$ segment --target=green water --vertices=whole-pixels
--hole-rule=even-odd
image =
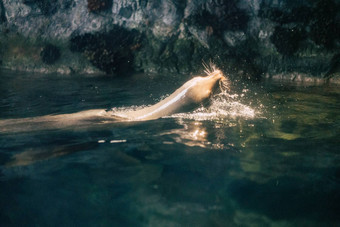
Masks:
[[[215,96],[210,107],[155,120],[142,122],[116,122],[84,127],[80,125],[65,129],[61,128],[40,130],[38,125],[31,131],[0,133],[0,226],[340,226],[340,89],[331,85],[308,86],[268,81],[255,84],[234,83],[229,94]],[[153,104],[183,84],[188,78],[173,75],[165,78],[159,75],[135,75],[125,78],[44,75],[25,74],[2,72],[0,79],[0,120],[77,112],[90,109],[127,109],[137,106]]]

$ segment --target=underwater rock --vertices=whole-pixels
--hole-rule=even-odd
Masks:
[[[60,50],[55,46],[51,44],[47,44],[42,50],[40,53],[41,59],[44,63],[48,64],[52,64],[56,62],[60,57]]]
[[[331,186],[322,179],[317,181],[313,180],[313,181],[290,176],[285,176],[269,180],[264,183],[260,183],[250,180],[236,180],[230,183],[228,189],[230,194],[235,201],[241,208],[245,208],[267,216],[275,220],[300,219],[304,217],[309,217],[316,223],[320,220],[339,220],[338,214],[340,210],[340,196],[336,186]],[[326,172],[335,170],[328,168],[320,170]],[[315,189],[321,187],[320,191]]]

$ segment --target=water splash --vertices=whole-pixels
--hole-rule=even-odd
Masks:
[[[255,117],[259,112],[251,107],[240,102],[240,96],[236,94],[232,95],[224,91],[216,95],[211,98],[211,105],[207,107],[201,107],[197,109],[192,112],[186,113],[179,113],[175,114],[166,117],[171,118],[178,118],[195,120],[199,121],[210,120],[219,120],[227,118],[237,118],[239,117],[249,119],[255,118]]]

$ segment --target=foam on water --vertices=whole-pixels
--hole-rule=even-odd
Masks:
[[[257,113],[254,109],[249,106],[242,103],[238,100],[239,95],[231,95],[225,92],[221,92],[211,98],[211,105],[207,107],[201,107],[191,112],[187,113],[182,113],[174,114],[168,117],[175,118],[179,118],[190,119],[199,121],[208,120],[217,120],[227,118],[238,118],[238,117],[250,119],[255,117]]]

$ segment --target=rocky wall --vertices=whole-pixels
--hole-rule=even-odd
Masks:
[[[318,80],[323,78],[334,80],[339,77],[340,15],[340,0],[303,0],[298,2],[290,0],[231,0],[227,1],[215,0],[21,0],[1,0],[0,5],[0,59],[2,68],[28,71],[70,73],[104,73],[112,75],[122,75],[134,71],[157,72],[193,73],[202,69],[202,61],[212,61],[232,76],[256,80],[266,77],[287,78],[293,80],[306,78]]]

